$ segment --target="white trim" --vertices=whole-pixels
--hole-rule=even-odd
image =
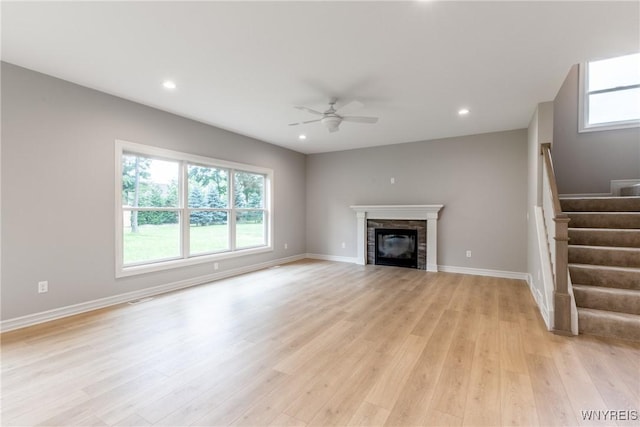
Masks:
[[[118,278],[226,259],[273,251],[273,211],[274,173],[272,169],[185,153],[117,139],[115,143],[115,162],[116,167],[115,188],[115,277]],[[136,265],[123,265],[123,240],[122,233],[123,227],[122,208],[122,157],[124,152],[130,152],[173,161],[180,162],[182,174],[179,178],[180,194],[180,202],[176,208],[143,208],[139,210],[169,210],[178,212],[181,224],[180,235],[180,242],[181,252],[180,256],[166,261],[156,260]],[[213,254],[189,256],[189,209],[186,205],[187,185],[188,180],[185,162],[205,166],[227,169],[231,171],[229,177],[229,203],[228,212],[229,250]],[[237,171],[263,174],[265,178],[264,189],[264,208],[258,210],[264,212],[265,245],[253,248],[239,249],[235,248],[235,214],[238,210],[233,207],[233,171]]]
[[[321,254],[307,253],[305,258],[320,260],[332,261],[357,264],[357,257],[350,257],[330,255]]]
[[[547,328],[547,330],[551,330],[551,324],[549,320],[549,311],[546,305],[543,297],[541,292],[533,286],[533,277],[529,272],[527,279],[527,281],[531,294],[539,309],[539,311]]]
[[[437,265],[432,268],[438,268],[434,271],[464,274],[502,278],[513,279],[528,281],[528,274],[523,272],[515,272],[496,270],[471,268],[452,266]],[[359,264],[357,257],[349,257],[321,254],[307,253],[305,258],[320,260],[340,262]]]
[[[273,170],[268,168],[247,164],[234,162],[181,152],[157,147],[123,140],[116,139],[116,145],[118,145],[125,151],[137,152],[154,156],[168,160],[184,160],[204,166],[218,167],[220,168],[237,169],[243,171],[260,173],[269,175],[273,174]]]
[[[127,277],[140,274],[166,270],[168,269],[195,265],[227,259],[236,258],[244,256],[265,253],[275,251],[270,247],[260,247],[256,248],[241,249],[231,252],[223,252],[211,254],[199,255],[194,255],[188,258],[178,258],[165,261],[161,261],[154,263],[149,263],[137,265],[128,265],[116,274],[116,278]]]
[[[306,253],[247,266],[156,286],[85,302],[19,317],[5,320],[0,322],[0,332],[6,332],[34,325],[128,302],[134,300],[150,297],[177,290],[200,285],[259,270],[304,259],[313,259],[357,264],[357,258],[320,254]],[[475,275],[514,279],[527,280],[527,273],[480,269],[450,266],[439,266],[440,271],[444,272]]]
[[[588,112],[589,106],[587,94],[586,82],[588,78],[588,62],[579,64],[578,72],[579,76],[578,101],[578,133],[604,131],[640,127],[640,120],[638,119],[609,122],[594,124],[589,124],[588,120],[589,110]]]
[[[540,261],[540,279],[543,290],[538,293],[534,294],[540,312],[544,320],[548,330],[553,330],[554,322],[554,293],[553,268],[551,262],[551,255],[547,237],[547,231],[545,227],[543,207],[539,206],[534,206],[534,210],[536,231],[537,254]]]
[[[426,256],[425,262],[427,271],[437,272],[437,228],[438,214],[444,205],[440,204],[435,204],[431,205],[354,205],[349,207],[356,211],[357,239],[356,245],[357,249],[357,263],[360,265],[367,265],[367,219],[410,220],[425,220],[427,229]]]
[[[620,196],[621,189],[627,187],[635,185],[640,184],[640,179],[624,179],[622,180],[611,180],[610,182],[611,194],[615,196]]]
[[[261,263],[183,280],[99,299],[28,315],[6,320],[0,322],[0,331],[5,332],[87,312],[127,302],[133,300],[149,297],[185,288],[199,285],[283,264],[300,260],[306,258],[306,253]]]
[[[524,272],[516,272],[497,270],[485,269],[471,268],[465,267],[451,266],[439,265],[438,267],[441,272],[464,274],[502,278],[522,280],[526,282],[528,279],[528,274]]]

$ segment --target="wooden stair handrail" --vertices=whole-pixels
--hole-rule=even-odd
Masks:
[[[559,194],[557,189],[557,185],[555,177],[555,173],[551,156],[551,143],[542,143],[541,146],[541,155],[543,155],[544,160],[545,164],[545,168],[550,185],[553,203],[554,211],[554,217],[563,215],[562,210],[559,199]]]
[[[571,296],[569,295],[568,266],[568,224],[570,219],[562,210],[559,198],[551,154],[551,143],[545,143],[541,145],[541,154],[544,159],[544,168],[546,172],[550,187],[553,207],[553,220],[555,223],[555,234],[553,237],[555,241],[555,249],[556,258],[553,263],[555,271],[554,286],[554,332],[565,335],[572,335],[571,328]]]

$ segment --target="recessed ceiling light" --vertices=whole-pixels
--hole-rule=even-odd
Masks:
[[[162,84],[164,88],[169,89],[174,89],[176,88],[176,84],[172,81],[171,80],[167,80],[162,83]]]
[[[305,140],[307,138],[306,135],[302,134],[301,133],[298,137],[299,140]]]
[[[470,110],[465,108],[458,110],[458,114],[462,116],[467,115],[469,114]]]

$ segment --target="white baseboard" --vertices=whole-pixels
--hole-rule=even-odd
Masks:
[[[528,274],[523,272],[515,272],[498,270],[482,269],[464,267],[439,265],[438,270],[442,272],[465,274],[474,275],[495,277],[502,278],[515,279],[527,281],[528,279]]]
[[[453,266],[434,265],[430,267],[434,270],[426,270],[429,271],[436,271],[483,276],[523,280],[528,281],[528,274],[526,273],[495,270],[470,268]],[[346,257],[322,254],[317,254],[307,253],[305,257],[312,259],[332,261],[351,263],[357,263],[357,257]]]
[[[133,300],[149,297],[180,289],[203,284],[283,264],[292,262],[306,258],[306,254],[302,254],[266,262],[196,277],[166,284],[143,289],[63,307],[42,312],[5,320],[0,323],[0,331],[5,332],[34,325],[45,322],[123,303]]]
[[[533,286],[533,277],[531,274],[527,274],[527,283],[530,289],[530,291],[536,303],[543,318],[544,323],[548,330],[552,329],[550,321],[550,316],[550,312],[543,299],[541,292]],[[552,310],[551,314],[553,314]]]
[[[348,257],[331,255],[307,253],[305,258],[313,259],[331,261],[350,263],[357,263],[357,257]]]
[[[199,285],[243,274],[267,268],[308,258],[313,259],[351,263],[357,263],[357,257],[347,257],[331,255],[307,253],[224,271],[134,291],[41,312],[6,320],[0,322],[0,332],[5,332],[30,326],[123,303],[133,300],[149,297],[185,288]],[[527,280],[527,273],[480,269],[451,266],[438,266],[439,271],[445,272],[516,279]]]

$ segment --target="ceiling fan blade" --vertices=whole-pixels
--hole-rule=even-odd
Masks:
[[[319,115],[323,115],[323,113],[303,106],[295,106],[295,108],[300,110],[308,112],[312,114]]]
[[[355,116],[345,116],[347,117],[342,117],[343,121],[362,123],[375,123],[379,120],[378,119],[377,117]]]
[[[310,123],[317,122],[321,121],[323,119],[315,119],[317,120],[301,121],[303,122],[290,123],[289,126],[294,126],[306,124]]]

